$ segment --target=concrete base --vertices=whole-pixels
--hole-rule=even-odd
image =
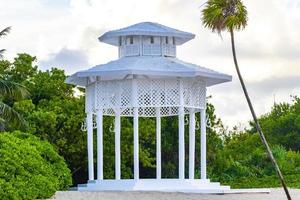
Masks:
[[[271,192],[272,191],[268,188],[253,188],[251,189],[231,189],[227,191],[224,192],[224,194],[249,194],[258,193],[262,194],[263,193],[267,194]]]
[[[182,179],[184,180],[176,179],[141,179],[137,180],[131,179],[123,179],[121,180],[112,180],[90,181],[86,184],[78,185],[78,191],[149,191],[172,192],[176,192],[199,193],[203,193],[222,194],[230,192],[230,186],[222,186],[217,182],[212,182],[208,179],[203,180],[201,179]]]

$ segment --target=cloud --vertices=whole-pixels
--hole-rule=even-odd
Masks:
[[[300,75],[291,75],[293,76],[281,77],[274,77],[257,81],[245,81],[246,86],[251,100],[257,115],[261,115],[265,113],[269,112],[274,103],[286,102],[291,103],[291,95],[300,95]],[[227,125],[231,127],[240,123],[247,127],[248,121],[252,118],[240,84],[235,75],[233,76],[233,82],[231,82],[219,85],[213,86],[208,89],[208,95],[212,95],[212,97],[209,101],[215,105],[217,115],[222,117],[222,119],[225,123]]]
[[[236,75],[232,59],[229,34],[225,32],[222,40],[218,35],[203,27],[201,23],[201,6],[206,0],[193,1],[173,0],[129,0],[125,1],[115,0],[63,0],[56,3],[51,0],[33,0],[27,1],[12,0],[1,2],[0,25],[13,27],[11,34],[1,41],[1,47],[7,49],[7,57],[11,59],[18,53],[24,52],[36,55],[42,68],[59,67],[64,68],[69,74],[99,64],[104,63],[117,58],[117,48],[100,42],[96,39],[104,32],[123,27],[142,21],[152,21],[197,34],[195,39],[177,48],[177,52],[180,59],[222,72],[233,75],[233,82],[215,86],[209,89],[209,93],[213,95],[212,101],[216,107],[216,112],[228,126],[243,122],[247,122],[251,117]],[[270,110],[274,100],[274,93],[277,101],[289,101],[291,94],[299,94],[299,87],[298,74],[300,74],[300,42],[299,38],[300,30],[300,0],[277,0],[269,1],[254,0],[245,2],[249,15],[248,26],[242,31],[236,32],[235,37],[238,57],[240,68],[246,82],[256,110],[259,115]]]
[[[267,79],[249,84],[249,89],[253,90],[251,91],[259,92],[259,95],[262,96],[265,94],[270,93],[274,93],[286,90],[300,89],[300,75],[294,75],[296,76],[282,77],[275,77]]]
[[[47,60],[43,60],[39,61],[38,65],[43,68],[46,69],[54,67],[66,69],[64,70],[68,73],[69,73],[74,71],[83,69],[88,67],[89,65],[88,59],[87,55],[83,52],[79,50],[75,50],[64,48],[62,48],[59,52],[51,54]]]

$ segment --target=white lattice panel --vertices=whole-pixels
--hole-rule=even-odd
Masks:
[[[176,46],[168,44],[164,44],[163,47],[163,55],[170,56],[176,56]]]
[[[88,86],[86,90],[87,93],[86,98],[86,112],[94,112],[98,109],[103,109],[103,115],[115,115],[117,109],[120,109],[121,115],[124,116],[133,116],[133,108],[135,100],[137,101],[139,116],[150,117],[156,116],[156,108],[159,107],[161,116],[172,116],[178,114],[178,108],[181,106],[185,107],[185,113],[189,113],[189,108],[196,108],[200,109],[205,107],[206,91],[205,82],[197,79],[169,79],[165,80],[161,79],[136,79],[135,81],[131,80],[100,81]],[[183,105],[180,105],[180,84],[182,84],[183,100]]]
[[[136,56],[140,54],[140,48],[139,44],[128,44],[130,45],[125,45],[120,47],[120,53],[121,57],[124,56]]]
[[[95,106],[95,84],[92,84],[87,87],[86,86],[85,93],[86,91],[85,104],[85,110],[87,113],[90,112],[94,112]]]
[[[119,53],[120,57],[129,56],[136,56],[140,55],[140,48],[142,48],[142,52],[141,50],[142,55],[149,56],[160,56],[162,55],[174,57],[176,56],[176,46],[171,44],[142,44],[142,46],[139,44],[129,44],[127,45],[123,45],[119,47]]]
[[[143,55],[160,55],[162,54],[161,49],[161,45],[159,44],[143,44]]]

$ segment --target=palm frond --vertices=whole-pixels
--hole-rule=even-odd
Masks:
[[[208,0],[205,7],[202,11],[202,22],[204,26],[210,29],[214,32],[216,31],[220,34],[222,31],[227,30],[229,31],[234,29],[237,30],[244,29],[247,24],[247,11],[241,0]]]
[[[5,80],[1,79],[0,80],[0,96],[4,96],[8,95],[16,99],[16,100],[20,100],[25,98],[29,96],[29,93],[26,88],[22,85],[21,84],[10,81]]]
[[[0,132],[5,130],[5,120],[4,119],[0,117]]]
[[[0,32],[0,37],[6,36],[11,30],[11,27],[7,27],[1,31]]]
[[[27,124],[23,117],[17,112],[12,108],[6,104],[4,102],[0,101],[0,117],[1,121],[0,123],[3,128],[5,123],[15,123],[19,128],[23,128],[27,127]]]
[[[1,49],[0,52],[0,59],[4,58],[3,57],[3,55],[6,50],[5,49]]]

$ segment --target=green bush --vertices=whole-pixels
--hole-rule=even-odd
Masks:
[[[51,144],[46,141],[42,141],[34,136],[26,133],[16,132],[10,133],[0,133],[0,195],[1,199],[35,199],[39,198],[42,199],[51,197],[57,190],[66,190],[72,183],[71,174],[64,160],[55,150]]]
[[[221,183],[224,185],[230,185],[230,187],[234,189],[237,188],[272,188],[281,187],[281,183],[276,175],[271,175],[273,176],[253,177],[249,177],[239,178],[229,181],[225,181]],[[287,185],[291,188],[300,188],[300,181],[299,183],[300,178],[300,174],[294,174],[290,175],[285,175],[284,177]]]

